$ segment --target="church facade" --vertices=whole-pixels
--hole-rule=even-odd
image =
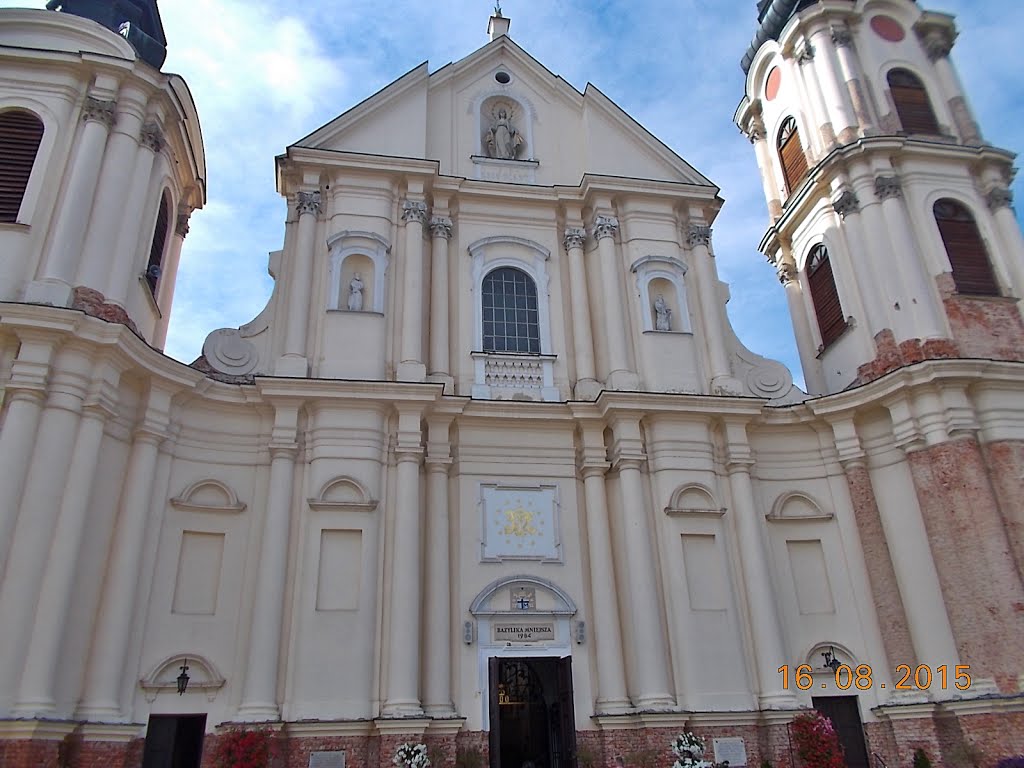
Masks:
[[[198,114],[182,78],[162,72],[164,38],[154,0],[64,1],[59,11],[0,10],[0,627],[0,765],[211,767],[218,743],[245,729],[271,734],[280,766],[388,766],[400,743],[426,743],[434,765],[555,768],[671,765],[669,742],[685,729],[706,737],[717,758],[736,766],[797,766],[787,724],[810,707],[833,718],[850,768],[907,765],[920,749],[936,764],[990,766],[1024,748],[1024,243],[1011,206],[1012,153],[986,144],[950,60],[954,21],[907,0],[762,0],[736,121],[757,156],[771,221],[760,248],[777,269],[788,299],[808,392],[781,365],[745,349],[730,328],[711,230],[723,202],[717,187],[590,85],[581,93],[544,68],[509,37],[509,18],[492,16],[485,47],[433,73],[424,64],[290,147],[277,160],[278,191],[288,202],[283,245],[268,261],[276,285],[265,310],[243,327],[213,330],[191,366],[161,355],[189,216],[205,204],[205,166]]]

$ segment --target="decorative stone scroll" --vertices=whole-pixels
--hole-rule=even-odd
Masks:
[[[698,223],[691,223],[687,233],[687,243],[690,248],[700,246],[709,247],[712,235],[712,228],[706,224]]]
[[[239,329],[225,329],[217,329],[209,334],[203,346],[203,354],[210,366],[216,371],[233,376],[245,376],[255,371],[259,363],[259,356],[255,345],[243,338]]]
[[[1003,207],[1012,208],[1014,199],[1012,190],[1004,187],[997,187],[990,190],[986,196],[986,202],[990,210],[994,212]]]
[[[432,216],[429,225],[430,232],[433,237],[442,237],[446,240],[450,240],[453,235],[453,222],[451,218],[443,216]]]
[[[166,143],[162,130],[158,124],[152,122],[144,125],[141,130],[140,135],[140,144],[149,149],[155,153],[159,153],[164,147]]]
[[[576,248],[584,248],[586,237],[586,232],[585,228],[579,227],[569,227],[564,231],[563,245],[567,251]]]

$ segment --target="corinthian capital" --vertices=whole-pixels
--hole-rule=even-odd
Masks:
[[[832,203],[833,208],[840,216],[844,220],[850,215],[859,212],[860,208],[859,200],[856,195],[852,190],[844,190]]]
[[[749,122],[745,133],[752,144],[766,139],[766,128],[764,122],[760,117],[754,117]]]
[[[586,232],[585,228],[579,227],[569,227],[564,231],[563,245],[567,251],[573,248],[583,248],[586,237]]]
[[[318,215],[321,210],[321,195],[319,191],[301,192],[297,193],[297,202],[296,209],[299,215],[308,214]]]
[[[934,62],[940,59],[948,57],[954,45],[954,34],[946,28],[928,30],[921,38],[922,44],[930,60]]]
[[[403,201],[402,206],[402,218],[404,222],[416,221],[423,225],[426,222],[428,209],[426,203],[421,201],[413,201],[408,199]]]
[[[614,238],[619,228],[619,222],[617,218],[613,216],[598,216],[594,218],[593,229],[595,239],[599,240],[609,237]]]
[[[1013,205],[1013,193],[1010,189],[1003,187],[995,187],[988,192],[986,196],[986,201],[990,210],[994,212],[999,209],[1004,207],[1011,208]]]
[[[141,145],[147,147],[155,153],[159,153],[163,148],[166,142],[162,130],[158,124],[152,122],[144,125],[141,130],[139,140]]]
[[[712,231],[711,227],[704,223],[693,222],[689,226],[687,234],[687,242],[690,248],[701,246],[708,247],[711,241]]]
[[[830,29],[832,41],[838,47],[845,47],[851,45],[853,40],[852,34],[850,28],[844,24],[832,25]]]
[[[801,65],[809,63],[813,61],[816,53],[815,49],[809,41],[805,41],[799,49],[795,52],[797,61]]]
[[[781,260],[775,264],[778,280],[784,285],[793,282],[797,280],[797,269],[794,262],[786,260]]]
[[[111,100],[102,100],[91,96],[86,98],[83,108],[82,117],[82,121],[95,121],[103,123],[109,128],[116,122],[116,102]]]
[[[183,211],[179,211],[176,222],[175,233],[184,239],[189,234],[189,223],[191,212],[190,210],[185,210]]]
[[[430,220],[429,227],[432,237],[442,237],[447,240],[451,239],[453,232],[453,222],[451,218],[442,216],[433,216]]]
[[[902,192],[901,183],[898,177],[894,176],[880,176],[875,179],[875,188],[876,196],[881,200],[902,197]]]

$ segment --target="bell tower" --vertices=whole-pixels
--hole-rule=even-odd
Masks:
[[[924,10],[913,0],[759,0],[757,32],[742,62],[747,89],[733,119],[754,145],[771,221],[759,248],[775,266],[786,291],[807,387],[813,394],[835,393],[923,359],[957,357],[1024,361],[1024,326],[1021,315],[1024,286],[1024,240],[1011,206],[1012,153],[986,144],[950,57],[957,34],[953,16]]]

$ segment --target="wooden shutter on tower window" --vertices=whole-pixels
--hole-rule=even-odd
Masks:
[[[888,74],[888,81],[894,104],[904,132],[908,134],[940,134],[939,126],[925,87],[917,76],[905,69],[893,69]]]
[[[818,244],[812,251],[808,259],[807,268],[808,283],[823,346],[827,347],[837,339],[846,329],[847,323],[842,309],[827,250],[824,245]]]
[[[780,131],[777,144],[787,192],[792,193],[808,171],[807,160],[800,140],[796,122],[792,116],[785,120]]]
[[[983,241],[974,218],[964,206],[952,200],[944,199],[935,203],[933,211],[951,266],[953,278],[958,293],[989,296],[1000,296],[999,287]]]
[[[44,131],[43,123],[34,115],[28,112],[19,110],[12,110],[0,114],[0,223],[16,223],[20,209]]]

